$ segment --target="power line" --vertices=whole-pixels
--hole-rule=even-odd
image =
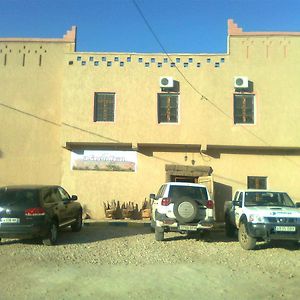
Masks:
[[[199,95],[201,96],[201,100],[205,100],[221,113],[232,121],[234,121],[232,117],[229,115],[216,104],[211,100],[199,91],[188,79],[182,71],[178,68],[176,64],[174,64],[175,68],[192,89]],[[133,3],[151,33],[163,51],[165,55],[169,58],[171,62],[174,62],[168,53],[165,48],[148,21],[143,13],[143,12],[137,3],[136,0],[132,0]],[[248,132],[251,135],[260,141],[264,144],[269,147],[272,147],[272,145],[242,125],[241,128]],[[300,167],[300,165],[296,163],[290,159],[284,156],[287,160],[294,164],[298,167]]]
[[[174,64],[174,65],[176,69],[180,74],[183,78],[195,92],[201,96],[201,100],[206,100],[220,112],[224,115],[231,120],[233,120],[231,116],[229,115],[219,107],[212,101],[198,90],[188,79],[182,71],[178,68],[176,64]],[[166,56],[170,59],[171,62],[174,62],[168,53],[158,37],[147,20],[142,11],[135,0],[132,0],[133,3],[144,21],[150,31],[161,48]],[[260,139],[259,137],[256,138]]]

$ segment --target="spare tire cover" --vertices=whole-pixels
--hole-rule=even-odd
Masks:
[[[179,223],[188,223],[194,221],[196,217],[198,214],[198,206],[195,200],[192,199],[188,197],[183,197],[179,199],[174,203],[174,214],[176,218]]]

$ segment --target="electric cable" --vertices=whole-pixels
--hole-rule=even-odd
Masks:
[[[232,121],[234,121],[232,117],[223,110],[216,104],[211,100],[199,91],[188,79],[182,71],[178,68],[176,64],[175,65],[176,69],[182,77],[188,84],[197,94],[201,96],[201,100],[205,100],[221,113]],[[169,54],[166,50],[162,43],[155,32],[145,16],[142,10],[137,3],[136,0],[132,0],[133,3],[148,28],[166,56],[170,59],[171,62],[174,62]],[[260,141],[267,146],[272,148],[273,146],[262,138],[260,137],[249,129],[242,125],[241,127],[251,135]],[[285,156],[284,155],[285,158],[297,166],[300,167],[300,165]]]

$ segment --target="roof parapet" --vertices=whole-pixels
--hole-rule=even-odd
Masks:
[[[77,28],[76,26],[72,26],[70,30],[69,29],[63,37],[64,40],[70,42],[75,42],[76,40],[76,36]]]
[[[237,23],[235,23],[233,19],[228,19],[228,36],[300,36],[300,32],[281,32],[277,31],[269,32],[247,32],[243,31],[243,28],[239,27]]]
[[[240,27],[238,27],[237,23],[235,23],[233,19],[228,19],[228,35],[238,35],[243,34],[243,29]]]
[[[8,42],[58,42],[63,43],[61,42],[68,43],[76,43],[76,36],[77,28],[76,26],[72,26],[71,29],[66,32],[67,33],[63,35],[63,38],[25,38],[27,37],[21,38],[17,38],[13,37],[5,38],[0,37],[0,43],[1,41]]]

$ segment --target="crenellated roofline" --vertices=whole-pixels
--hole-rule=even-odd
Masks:
[[[0,42],[45,42],[64,43],[76,43],[76,36],[77,28],[76,26],[72,26],[71,29],[66,32],[63,36],[63,38],[18,38],[13,38],[15,37],[9,38],[4,38],[0,37]]]
[[[243,31],[243,28],[239,27],[237,23],[235,23],[233,19],[228,19],[228,36],[300,36],[300,32],[275,32],[277,31],[269,32],[247,32]]]

